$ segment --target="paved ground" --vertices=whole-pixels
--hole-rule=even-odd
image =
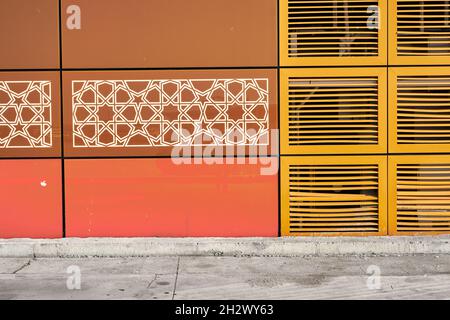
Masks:
[[[290,258],[268,257],[159,257],[142,258],[28,259],[0,258],[0,299],[372,299],[450,299],[450,255],[423,255],[421,256],[387,257],[300,257]],[[67,288],[76,288],[80,282],[81,290]]]

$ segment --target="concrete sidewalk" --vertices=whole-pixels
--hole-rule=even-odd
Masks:
[[[394,299],[450,299],[450,255],[419,255],[417,256],[358,256],[312,257],[192,257],[186,256],[134,258],[44,258],[40,259],[16,258],[0,258],[0,299],[181,299]],[[74,270],[79,270],[81,290],[69,290],[67,284],[69,279],[69,287],[73,288]]]
[[[401,254],[405,255],[420,254],[450,254],[450,235],[443,236],[399,237],[290,237],[268,238],[75,238],[53,239],[0,239],[0,257],[32,258],[55,257],[124,257],[147,256],[282,256],[286,257],[310,255],[394,255]]]

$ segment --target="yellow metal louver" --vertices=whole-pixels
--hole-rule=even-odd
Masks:
[[[389,122],[389,152],[450,152],[450,68],[434,67],[422,68],[391,68],[389,76],[390,95]]]
[[[346,69],[281,69],[281,148],[282,154],[298,154],[307,153],[311,154],[374,153],[387,153],[387,119],[386,70],[382,68],[359,69],[355,68]]]
[[[417,234],[425,234],[450,233],[450,156],[389,156],[389,190],[390,194],[389,205],[389,234],[395,235],[400,234],[410,235]]]
[[[415,65],[420,64],[450,64],[450,0],[391,0],[390,6],[389,37],[389,64]]]
[[[282,235],[383,235],[387,233],[387,208],[386,198],[387,160],[385,156],[365,156],[353,157],[283,157],[281,161],[281,210]]]
[[[280,46],[281,64],[285,66],[360,65],[387,65],[387,0],[280,0]]]

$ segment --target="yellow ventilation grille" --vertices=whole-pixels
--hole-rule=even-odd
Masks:
[[[386,224],[385,196],[386,162],[385,157],[366,157],[362,156],[357,158],[351,157],[288,157],[282,159],[282,235],[351,234],[385,234],[387,229]]]
[[[280,0],[280,42],[282,65],[334,65],[357,64],[386,64],[386,36],[384,24],[387,9],[385,0]]]
[[[390,159],[390,190],[396,193],[391,199],[390,204],[390,233],[394,234],[409,233],[407,234],[426,233],[448,233],[450,230],[450,157],[444,157],[426,156],[422,157],[404,156],[397,156]]]
[[[282,153],[287,154],[309,153],[313,154],[324,153],[386,153],[386,122],[387,117],[386,94],[386,70],[376,68],[371,70],[349,69],[298,69],[282,70],[281,79],[281,117]]]
[[[394,0],[391,9],[391,39],[393,45],[391,47],[391,58],[393,63],[406,64],[418,64],[422,63],[431,64],[445,64],[450,63],[450,1],[446,0]]]
[[[441,152],[450,151],[450,68],[445,69],[439,68],[428,68],[410,69],[397,68],[391,71],[391,83],[394,87],[391,92],[395,99],[393,100],[395,104],[392,109],[391,121],[393,137],[394,141],[390,144],[392,152]]]

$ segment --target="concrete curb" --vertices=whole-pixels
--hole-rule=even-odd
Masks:
[[[82,238],[48,239],[0,239],[0,257],[91,257],[95,256],[104,257],[159,256],[292,256],[319,255],[404,255],[427,254],[450,254],[450,236],[419,237],[311,237],[253,238]]]

